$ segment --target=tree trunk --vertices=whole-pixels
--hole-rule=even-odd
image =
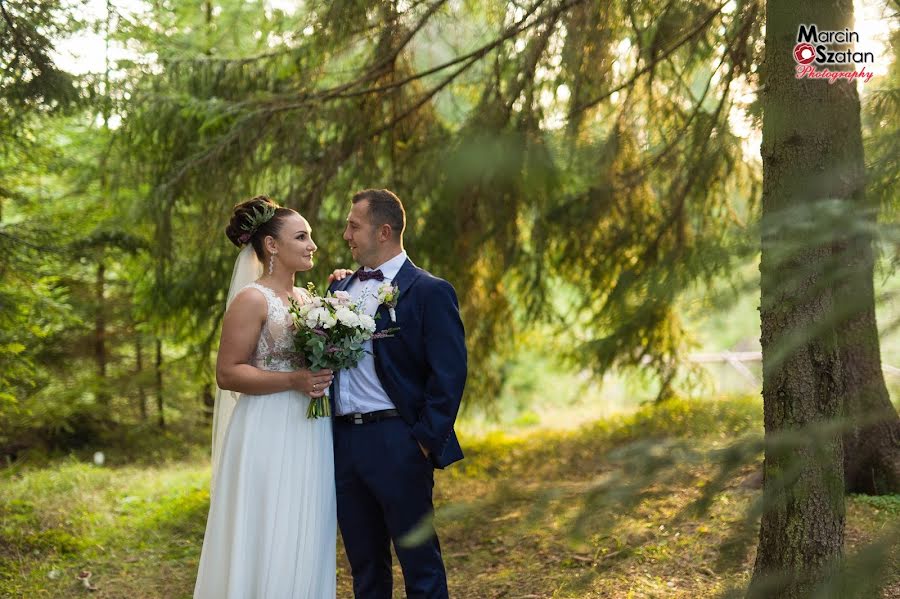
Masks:
[[[163,362],[162,343],[162,339],[158,338],[156,340],[156,391],[158,422],[158,426],[163,430],[166,426],[164,414],[163,389],[163,379],[162,366]]]
[[[139,412],[142,423],[147,421],[147,401],[146,392],[142,381],[143,371],[143,366],[142,343],[141,336],[136,334],[135,337],[136,363],[136,377],[138,377],[138,390]]]
[[[215,401],[215,397],[212,385],[208,384],[203,386],[202,398],[204,418],[208,423],[212,423],[214,414]]]
[[[761,150],[763,165],[761,291],[764,419],[767,438],[764,471],[764,509],[750,596],[776,599],[809,597],[842,552],[844,532],[843,478],[843,450],[839,431],[834,424],[842,413],[842,396],[846,389],[840,344],[843,278],[834,267],[847,261],[848,242],[836,237],[847,233],[839,227],[848,210],[864,200],[864,169],[858,97],[855,84],[796,78],[793,54],[799,24],[816,24],[820,30],[841,30],[854,25],[852,0],[768,0],[766,18],[765,61],[763,67],[763,140]]]
[[[208,56],[212,56],[212,48],[214,44],[213,31],[212,22],[213,24],[213,2],[210,0],[206,0],[203,5],[205,21],[205,45],[204,54]]]
[[[843,436],[844,450],[845,490],[849,493],[882,494],[900,494],[900,419],[890,400],[883,376],[875,317],[871,253],[871,246],[868,242],[863,252],[869,256],[868,266],[869,276],[865,281],[862,276],[854,291],[858,302],[866,302],[868,306],[856,311],[841,327],[841,356],[845,389],[845,412],[852,428]],[[848,293],[853,288],[848,285]]]
[[[96,302],[94,342],[94,349],[96,369],[98,379],[97,386],[97,398],[99,403],[105,406],[109,404],[109,395],[106,389],[107,359],[106,351],[105,300],[105,264],[102,257],[97,265],[95,286]]]
[[[840,271],[846,271],[847,275],[838,288],[838,299],[846,316],[839,324],[840,348],[844,387],[844,413],[851,428],[843,435],[845,491],[849,493],[882,494],[900,494],[900,419],[890,400],[883,374],[875,312],[874,267],[871,232],[877,208],[861,200],[856,212],[862,225],[854,228],[855,234],[849,236],[840,263]]]

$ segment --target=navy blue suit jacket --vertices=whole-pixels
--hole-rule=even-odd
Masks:
[[[432,463],[440,469],[464,457],[453,428],[464,390],[467,373],[467,356],[464,328],[460,315],[457,297],[451,284],[417,267],[408,258],[391,283],[399,289],[395,323],[391,321],[388,309],[383,305],[379,305],[376,332],[395,327],[401,329],[392,337],[373,340],[373,349],[376,371],[381,384],[403,419],[411,428],[413,436],[428,450]],[[355,277],[348,277],[331,285],[329,291],[346,290]],[[330,395],[332,402],[336,392],[333,384]]]

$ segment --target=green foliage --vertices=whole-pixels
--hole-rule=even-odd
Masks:
[[[224,45],[218,33],[229,17],[211,17],[198,26],[197,15],[176,13],[175,19],[207,32],[186,40],[177,28],[150,28],[136,21],[122,31],[158,53],[162,71],[133,64],[124,125],[117,140],[139,179],[153,182],[150,209],[158,262],[156,306],[172,317],[211,313],[220,298],[200,291],[212,282],[195,261],[201,253],[221,277],[228,264],[221,240],[207,225],[223,222],[231,203],[263,190],[306,213],[318,231],[324,270],[347,265],[348,255],[337,236],[353,189],[389,185],[406,201],[411,218],[407,241],[418,263],[449,279],[460,290],[473,362],[489,367],[474,369],[468,396],[476,401],[494,395],[500,382],[492,365],[510,350],[502,343],[538,315],[562,331],[578,330],[568,357],[601,373],[615,366],[651,367],[663,377],[663,394],[669,393],[685,333],[671,306],[680,292],[698,278],[707,279],[729,268],[728,255],[746,245],[745,222],[733,216],[753,211],[757,178],[727,120],[733,103],[728,89],[736,78],[754,79],[750,66],[758,35],[758,5],[741,3],[727,15],[709,4],[671,9],[659,24],[651,4],[596,8],[591,2],[538,3],[511,16],[480,4],[418,3],[403,11],[385,6],[367,12],[359,2],[305,6],[293,14],[249,15],[233,29],[239,43]],[[550,289],[569,286],[577,292],[573,304],[553,305]],[[620,84],[625,101],[610,101],[610,80]],[[284,40],[265,51],[254,40],[261,36]],[[725,28],[729,52],[717,43],[716,27]],[[459,33],[452,43],[437,33],[448,26]],[[614,57],[626,40],[637,51]],[[569,116],[565,130],[549,124],[563,115]],[[177,282],[188,277],[194,281],[185,295]],[[346,15],[365,15],[350,30]],[[642,125],[651,116],[659,121],[649,128]]]
[[[900,199],[896,191],[899,183],[900,127],[900,63],[893,57],[887,74],[870,90],[866,90],[863,109],[861,113],[862,117],[866,157],[867,177],[866,193],[874,210],[880,210],[884,223],[896,225]],[[900,30],[892,27],[888,47],[896,48],[900,42]],[[894,269],[899,259],[898,252],[894,252],[893,259]]]
[[[36,122],[35,114],[49,114],[65,111],[81,97],[82,93],[73,77],[55,66],[52,56],[55,42],[78,28],[78,21],[73,18],[80,1],[65,3],[58,0],[23,0],[15,3],[4,2],[0,7],[0,69],[0,129],[4,134],[0,139],[0,157],[12,150],[11,146],[26,147],[33,146],[32,130]]]
[[[312,301],[300,305],[292,297],[290,310],[296,332],[294,338],[294,347],[298,354],[302,356],[307,367],[313,370],[321,370],[325,369],[338,370],[355,367],[365,355],[364,341],[368,340],[374,331],[375,322],[367,317],[369,328],[363,323],[349,324],[339,317],[338,309],[340,305],[329,292],[325,297],[318,296],[314,285],[310,282],[308,289]],[[357,317],[361,315],[354,307],[347,306]],[[322,315],[316,316],[310,313],[322,310]],[[309,327],[310,317],[315,324]],[[323,323],[326,319],[330,321],[330,326]]]
[[[884,513],[897,516],[900,515],[900,496],[896,495],[880,495],[876,496],[868,495],[853,495],[852,500],[860,504],[866,505]]]
[[[234,252],[221,233],[235,202],[265,192],[309,217],[319,248],[314,280],[321,285],[332,268],[352,266],[340,234],[353,190],[382,185],[397,191],[410,213],[405,242],[416,263],[451,281],[459,292],[472,364],[465,404],[496,403],[524,345],[531,344],[596,377],[613,369],[655,374],[659,398],[671,397],[686,379],[683,354],[694,340],[680,303],[686,294],[718,284],[756,256],[759,171],[734,126],[734,115],[758,110],[739,101],[743,91],[757,87],[761,50],[760,2],[714,3],[604,3],[587,0],[545,0],[514,8],[491,2],[310,2],[289,11],[233,0],[204,4],[170,0],[148,3],[133,14],[114,3],[102,22],[84,23],[50,0],[3,4],[8,12],[0,57],[21,56],[0,82],[3,118],[17,123],[0,143],[0,249],[10,260],[0,265],[0,448],[10,456],[25,446],[51,451],[124,435],[119,427],[145,426],[152,417],[200,421],[213,379],[212,364]],[[48,59],[55,41],[87,25],[134,52],[105,71],[76,78],[59,73]],[[896,107],[889,87],[866,104],[880,206],[891,206],[893,139],[887,126]],[[534,389],[548,383],[532,373]]]

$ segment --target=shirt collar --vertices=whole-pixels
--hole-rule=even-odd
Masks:
[[[407,259],[407,254],[405,251],[401,251],[398,255],[392,258],[376,268],[377,269],[363,269],[367,271],[372,270],[381,270],[386,280],[393,280]]]

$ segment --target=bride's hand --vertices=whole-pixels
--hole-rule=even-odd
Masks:
[[[348,276],[351,276],[355,271],[347,269],[341,269],[339,268],[334,270],[332,274],[329,275],[328,280],[328,285],[331,285],[333,282],[342,280]]]
[[[329,370],[312,371],[304,369],[293,371],[293,388],[313,398],[322,397],[333,380],[333,372]]]

